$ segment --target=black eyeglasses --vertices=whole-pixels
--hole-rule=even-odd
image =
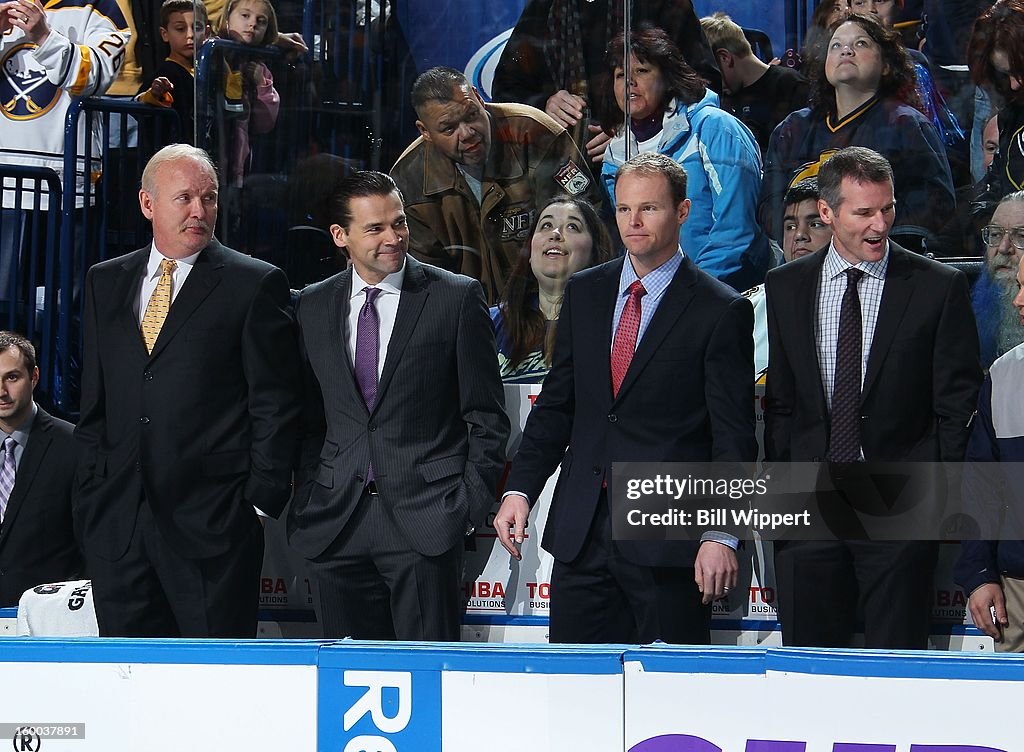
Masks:
[[[1004,228],[997,225],[989,225],[981,229],[982,240],[990,247],[995,247],[1000,245],[1005,235],[1009,234],[1009,238],[1010,242],[1016,249],[1024,251],[1024,227]]]

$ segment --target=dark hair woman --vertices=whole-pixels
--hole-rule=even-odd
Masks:
[[[505,383],[540,383],[550,369],[556,325],[566,284],[573,273],[607,261],[612,257],[612,243],[608,232],[589,202],[560,194],[553,198],[539,211],[498,305],[490,309],[498,347],[499,368]]]
[[[850,146],[864,146],[883,154],[893,166],[897,218],[891,234],[910,249],[942,252],[945,227],[954,214],[954,191],[945,149],[933,124],[920,112],[914,68],[897,33],[885,28],[875,16],[853,14],[834,23],[824,59],[811,74],[810,107],[793,113],[777,127],[772,136],[766,158],[760,214],[761,222],[777,240],[782,240],[782,200],[787,188],[804,178],[816,175],[820,164],[836,150]]]

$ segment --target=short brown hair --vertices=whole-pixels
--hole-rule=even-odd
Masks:
[[[664,176],[668,181],[675,206],[687,199],[687,175],[683,167],[667,156],[655,153],[639,153],[620,166],[615,176],[615,184],[625,174],[634,173],[638,175],[648,177],[657,175]]]
[[[17,349],[21,354],[29,376],[31,376],[37,366],[36,350],[33,344],[25,337],[15,332],[3,330],[0,333],[0,352],[5,352],[12,349]]]
[[[842,202],[841,185],[843,179],[848,178],[859,184],[874,183],[893,183],[893,173],[890,163],[883,155],[869,148],[854,146],[838,150],[821,165],[817,177],[820,198],[834,210],[838,208]]]
[[[193,0],[164,0],[160,8],[160,28],[167,28],[170,18],[173,13],[183,13],[194,12],[194,20],[199,22],[205,27],[208,22],[207,12],[205,6],[202,2],[193,2]]]

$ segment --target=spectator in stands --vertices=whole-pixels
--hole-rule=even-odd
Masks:
[[[599,163],[618,119],[606,120],[595,117],[596,99],[606,87],[604,57],[608,42],[623,28],[624,0],[529,0],[506,45],[494,73],[493,100],[527,104],[541,109],[570,131],[579,146],[593,163]],[[720,76],[690,0],[634,0],[631,4],[633,25],[653,22],[663,29],[683,53],[687,62],[718,92],[721,85]]]
[[[72,513],[72,497],[78,454],[72,425],[51,416],[33,401],[33,391],[39,379],[35,348],[27,339],[13,332],[1,331],[0,336],[0,481],[0,607],[16,606],[22,593],[29,588],[42,584],[77,579],[85,569],[74,533]]]
[[[954,578],[968,595],[967,611],[976,627],[994,639],[997,652],[1024,652],[1024,541],[996,538],[1019,536],[1024,528],[1021,512],[1020,493],[1024,480],[1024,403],[1020,396],[1024,383],[1024,344],[1019,344],[994,362],[982,387],[967,447],[964,483],[964,505],[979,524],[979,533],[991,540],[962,540],[960,556],[954,568]],[[1011,310],[1024,329],[1024,262],[1023,258],[1016,268],[1015,293]],[[1006,463],[998,467],[990,463]]]
[[[69,6],[44,5],[37,0],[12,0],[0,4],[0,107],[0,162],[51,169],[63,177],[65,124],[68,108],[74,98],[102,94],[112,83],[123,60],[128,38],[127,24],[115,0],[84,0]],[[0,296],[6,297],[12,265],[21,248],[28,246],[26,234],[33,223],[19,222],[5,210],[48,210],[47,194],[43,193],[37,206],[28,181],[24,183],[20,192],[6,186],[2,193],[5,215],[0,225]],[[75,184],[74,207],[84,206],[84,183],[98,176],[98,163],[86,165],[80,156],[73,176],[65,176]],[[100,119],[95,118],[91,135],[93,155],[99,155],[102,135]],[[78,135],[79,153],[83,153],[86,141],[85,118],[79,120]]]
[[[298,421],[301,408],[301,370],[286,277],[279,269],[225,247],[212,237],[218,214],[218,179],[206,152],[180,143],[160,149],[144,170],[139,198],[142,213],[152,222],[153,243],[133,253],[92,266],[86,278],[81,416],[75,432],[82,449],[75,511],[93,587],[101,636],[254,637],[257,628],[258,582],[263,554],[263,531],[255,509],[277,517],[288,502],[298,446]]]
[[[719,12],[701,19],[701,24],[715,55],[723,81],[721,107],[742,121],[754,134],[763,155],[767,149],[770,137],[776,126],[790,113],[808,106],[808,81],[795,69],[779,65],[769,65],[756,57],[742,29],[725,13]]]
[[[998,111],[990,116],[985,122],[982,134],[982,168],[987,172],[995,158],[999,150],[999,138]]]
[[[783,263],[808,255],[828,245],[832,237],[832,228],[821,219],[818,207],[819,192],[816,178],[806,178],[787,190],[784,199]],[[765,289],[763,283],[743,293],[750,301],[754,309],[754,337],[755,379],[760,378],[767,368],[768,358],[767,317]]]
[[[546,523],[543,546],[552,556],[550,642],[709,643],[711,603],[737,585],[736,538],[717,531],[706,532],[701,541],[630,541],[613,539],[608,490],[615,462],[693,461],[754,462],[757,453],[750,376],[752,369],[752,307],[740,296],[699,269],[679,248],[679,224],[685,222],[690,208],[685,170],[666,155],[643,153],[623,165],[616,178],[617,223],[628,255],[573,276],[566,287],[552,366],[528,419],[493,526],[504,548],[518,561],[531,505],[535,505],[548,478],[561,464],[562,472]]]
[[[224,108],[235,116],[228,157],[228,179],[231,186],[240,187],[248,170],[251,154],[251,136],[269,133],[276,123],[280,102],[270,70],[263,62],[248,59],[243,56],[226,55],[227,69],[224,94]],[[260,47],[277,44],[278,30],[275,10],[268,0],[228,0],[219,30],[219,36],[250,46]]]
[[[817,174],[819,167],[835,150],[854,145],[872,148],[889,158],[895,176],[896,196],[896,220],[890,233],[913,251],[943,250],[941,236],[954,211],[954,192],[945,150],[933,125],[915,108],[918,104],[913,67],[897,35],[880,24],[874,16],[854,14],[834,27],[824,65],[812,73],[811,107],[790,114],[773,133],[767,155],[760,213],[761,223],[776,240],[781,238],[782,199],[788,187],[801,179]]]
[[[203,3],[192,0],[164,0],[161,9],[160,36],[169,46],[170,54],[157,68],[156,77],[138,96],[139,101],[155,106],[173,108],[179,116],[181,141],[193,144],[195,131],[195,83],[194,74],[195,50],[203,44],[209,30]]]
[[[768,240],[755,219],[761,176],[760,154],[754,137],[742,122],[718,107],[718,95],[707,89],[663,30],[648,25],[633,31],[630,42],[630,79],[627,86],[623,65],[623,36],[619,35],[609,44],[607,62],[615,84],[602,96],[602,112],[625,111],[627,95],[630,109],[630,127],[625,131],[620,127],[605,153],[602,177],[611,196],[616,174],[627,153],[661,153],[679,162],[687,172],[691,209],[687,221],[681,226],[680,244],[688,256],[707,273],[741,291],[760,283],[770,265],[771,253]]]
[[[1018,191],[1004,197],[997,207],[989,223],[981,232],[985,248],[985,266],[972,291],[972,302],[978,326],[981,349],[982,364],[987,368],[997,358],[1024,341],[1024,329],[1011,303],[1018,291],[1016,275],[1019,262],[1024,255],[1024,191]]]
[[[361,170],[337,183],[331,232],[336,243],[345,247],[352,263],[348,270],[303,290],[296,306],[307,382],[304,438],[288,525],[289,544],[305,557],[320,600],[320,616],[325,638],[459,640],[462,597],[462,556],[465,536],[483,523],[493,502],[504,462],[509,430],[492,333],[481,287],[476,281],[407,258],[410,230],[398,188],[390,176]]]
[[[506,285],[538,207],[559,192],[594,201],[600,194],[567,131],[535,107],[513,104],[485,104],[460,71],[437,66],[422,74],[413,85],[412,100],[421,136],[406,149],[390,172],[403,193],[411,232],[410,250],[417,259],[479,279],[489,303],[493,305]]]
[[[974,224],[979,227],[985,225],[1002,197],[1019,189],[1024,183],[1024,79],[1024,0],[998,0],[980,15],[975,22],[968,48],[968,64],[975,82],[989,91],[990,95],[1003,100],[1005,104],[999,111],[999,145],[997,154],[978,188],[972,207]]]
[[[770,355],[766,380],[765,455],[767,462],[825,462],[835,486],[816,495],[819,509],[837,512],[859,508],[874,462],[962,462],[981,379],[977,338],[965,274],[900,247],[889,236],[896,210],[892,168],[879,153],[862,147],[840,149],[822,165],[818,178],[821,216],[832,228],[833,240],[826,248],[772,270],[766,280]],[[852,525],[836,532],[841,540],[776,542],[775,561],[784,645],[848,648],[862,617],[867,648],[927,648],[937,544],[929,540],[871,541]]]
[[[498,305],[490,308],[498,349],[498,361],[503,381],[507,383],[540,383],[550,369],[557,324],[565,288],[570,276],[576,272],[609,261],[613,255],[612,242],[607,230],[594,209],[587,201],[559,194],[540,209]]]

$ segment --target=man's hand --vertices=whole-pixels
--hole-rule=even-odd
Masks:
[[[494,519],[493,526],[501,543],[514,559],[521,560],[521,553],[518,548],[525,540],[525,531],[529,514],[529,505],[527,499],[520,494],[510,493],[503,500],[497,514]]]
[[[560,90],[548,98],[545,107],[545,112],[567,129],[572,128],[583,116],[586,103],[584,99],[565,90]]]
[[[978,587],[970,594],[968,602],[968,609],[975,626],[997,642],[1002,641],[1002,629],[1009,625],[1006,610],[1005,597],[1000,584],[988,583]],[[993,607],[995,614],[995,623],[992,614]]]
[[[611,133],[605,131],[601,126],[592,124],[587,127],[592,136],[586,145],[587,154],[592,163],[598,163],[602,161],[603,156],[612,137]]]
[[[0,21],[0,33],[4,33],[12,26],[23,30],[25,37],[31,42],[40,45],[48,38],[50,31],[45,12],[38,0],[12,0],[12,2],[4,3],[0,8],[2,15],[6,16],[6,21]]]
[[[737,582],[739,567],[735,551],[727,545],[713,541],[705,541],[700,546],[695,563],[695,581],[699,590],[703,594],[702,603],[707,604],[726,595],[728,590],[736,586]]]

